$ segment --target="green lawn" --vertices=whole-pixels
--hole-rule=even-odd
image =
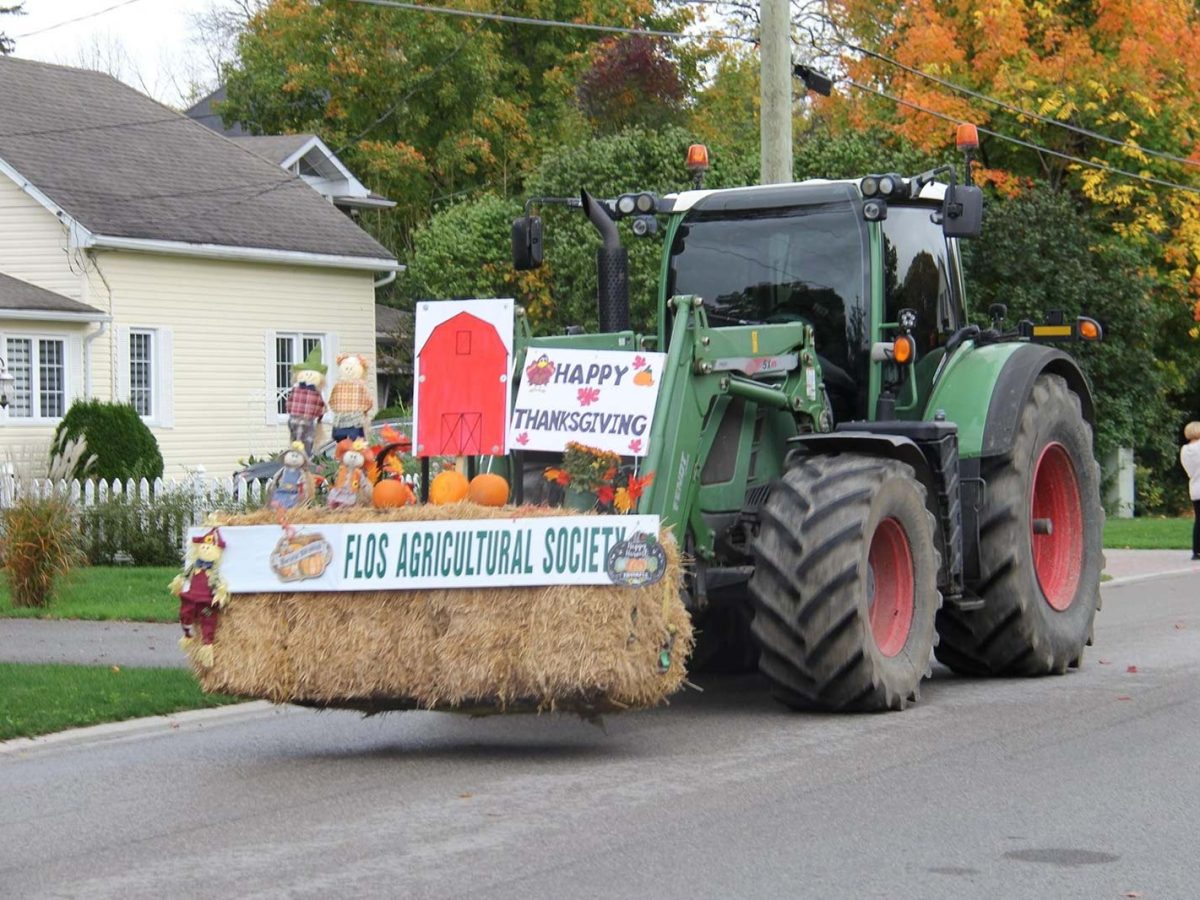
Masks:
[[[1155,549],[1190,550],[1193,522],[1191,518],[1155,518],[1146,517],[1130,519],[1107,518],[1104,530],[1104,547],[1114,549]]]
[[[192,673],[182,669],[147,669],[65,665],[39,665],[0,663],[0,740],[38,735],[71,728],[152,715],[161,715],[183,710],[212,707],[237,702],[237,698],[202,693]]]
[[[6,582],[0,577],[0,617],[26,617],[68,619],[170,622],[177,620],[179,604],[169,591],[169,583],[179,570],[174,568],[109,567],[97,566],[79,568],[59,584],[48,608],[13,608]]]

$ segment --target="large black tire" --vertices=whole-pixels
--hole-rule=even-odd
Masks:
[[[1099,585],[1103,566],[1102,535],[1104,515],[1099,496],[1100,472],[1092,453],[1092,432],[1082,415],[1080,401],[1059,375],[1042,374],[1021,411],[1013,447],[1007,455],[984,459],[980,472],[986,483],[985,507],[980,511],[980,582],[970,586],[985,600],[982,608],[969,612],[946,606],[939,614],[937,659],[962,674],[1033,676],[1060,674],[1080,663],[1085,644],[1090,643],[1094,617],[1100,604]],[[1051,519],[1051,534],[1034,534],[1033,521]]]
[[[936,587],[939,561],[934,539],[934,520],[927,508],[925,490],[908,465],[892,460],[847,454],[802,458],[774,485],[761,513],[761,527],[756,543],[756,567],[750,586],[755,611],[752,632],[760,647],[759,670],[771,681],[777,698],[792,708],[869,711],[902,708],[918,698],[920,680],[929,674],[931,649],[935,640],[935,615],[942,598]]]

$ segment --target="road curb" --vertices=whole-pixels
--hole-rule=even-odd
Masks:
[[[1200,568],[1193,566],[1185,568],[1167,570],[1115,578],[1101,584],[1101,588],[1131,584],[1180,575],[1200,575]]]
[[[186,711],[165,715],[138,718],[71,729],[30,738],[17,738],[0,742],[0,758],[81,744],[106,743],[139,738],[156,733],[168,735],[217,723],[225,724],[239,720],[250,720],[281,712],[284,707],[265,701],[252,701],[220,707]]]

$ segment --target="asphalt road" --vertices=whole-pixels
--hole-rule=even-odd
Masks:
[[[610,718],[605,729],[557,717],[472,720],[427,712],[364,720],[352,714],[248,707],[233,713],[0,752],[0,895],[7,897],[196,897],[608,898],[756,897],[1017,898],[1200,897],[1200,579],[1193,575],[1105,588],[1105,604],[1084,669],[1060,678],[974,682],[938,672],[918,706],[902,713],[865,716],[794,715],[775,706],[755,678],[703,679],[705,694],[688,693],[666,709]]]

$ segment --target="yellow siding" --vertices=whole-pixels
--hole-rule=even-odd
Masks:
[[[67,253],[67,229],[55,216],[26,194],[6,176],[0,174],[0,272],[81,301],[81,278],[72,272]]]
[[[129,252],[105,251],[94,255],[103,284],[91,277],[92,304],[109,308],[95,292],[111,290],[113,328],[93,345],[95,362],[116,369],[110,361],[124,358],[116,346],[129,327],[171,328],[173,368],[173,426],[153,428],[163,453],[168,477],[180,476],[189,468],[202,464],[211,475],[231,474],[242,457],[279,452],[289,440],[286,424],[267,424],[267,335],[269,331],[300,331],[335,334],[336,349],[374,357],[374,294],[372,273],[306,267],[214,261]],[[106,377],[108,387],[128,382],[118,373]]]

